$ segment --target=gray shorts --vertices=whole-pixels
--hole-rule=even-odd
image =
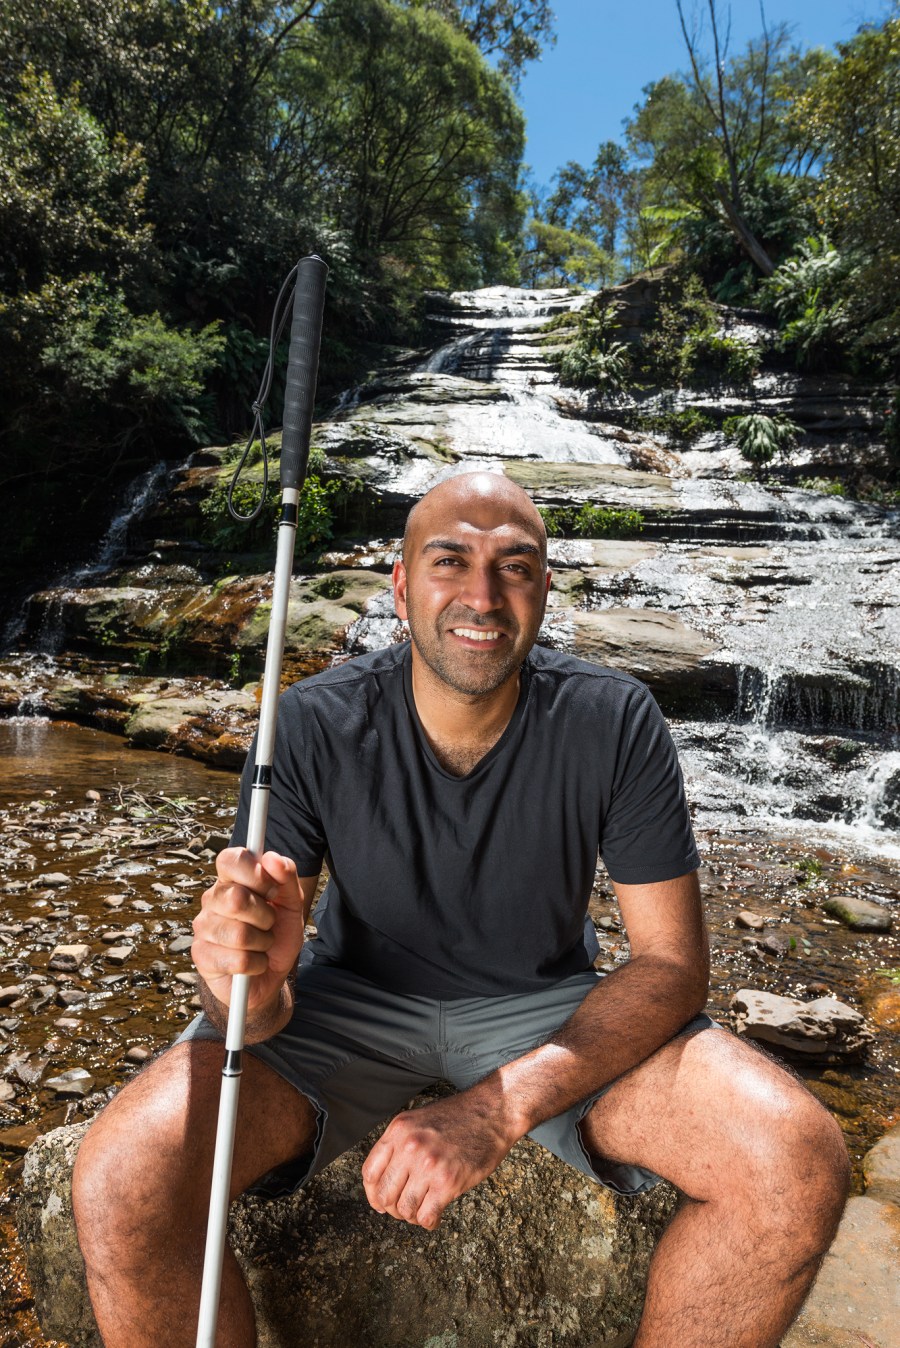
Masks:
[[[448,1001],[393,993],[350,972],[330,966],[310,964],[298,970],[295,1013],[286,1028],[269,1040],[248,1046],[247,1051],[274,1070],[311,1101],[318,1115],[314,1152],[268,1174],[253,1189],[276,1197],[302,1186],[319,1170],[364,1138],[377,1125],[402,1111],[418,1093],[441,1081],[463,1091],[500,1066],[540,1045],[571,1016],[602,975],[591,969],[538,992]],[[659,1182],[660,1176],[640,1166],[617,1163],[587,1152],[577,1125],[595,1102],[611,1087],[612,1081],[569,1110],[535,1127],[528,1135],[594,1181],[622,1194],[643,1193]],[[223,1039],[203,1014],[189,1025],[176,1042]],[[716,1025],[703,1013],[678,1032],[682,1035]]]

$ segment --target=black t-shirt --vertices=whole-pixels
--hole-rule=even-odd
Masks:
[[[311,943],[313,961],[339,965],[396,991],[446,1000],[533,990],[590,967],[599,949],[586,913],[599,851],[612,880],[631,885],[675,878],[700,866],[675,748],[661,712],[647,687],[629,675],[535,646],[522,667],[518,703],[502,736],[470,773],[460,779],[442,768],[424,737],[412,697],[410,647],[403,642],[293,684],[280,699],[265,845],[295,860],[300,875],[315,875],[325,859],[331,877],[317,910],[318,939]],[[254,754],[250,750],[232,842],[245,843]]]

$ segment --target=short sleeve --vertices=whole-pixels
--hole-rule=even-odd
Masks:
[[[651,693],[646,688],[636,689],[626,706],[619,740],[608,808],[601,825],[600,852],[611,879],[621,884],[646,884],[675,878],[699,867],[700,860],[692,830],[681,770],[671,733]]]
[[[292,859],[300,876],[318,875],[326,852],[326,842],[313,784],[306,766],[309,758],[302,713],[302,701],[293,687],[282,696],[278,712],[266,828],[266,850],[273,850]],[[255,735],[242,773],[239,802],[231,837],[232,846],[246,845],[257,739]]]

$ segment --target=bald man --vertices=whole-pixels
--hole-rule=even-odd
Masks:
[[[107,1348],[193,1345],[227,1011],[233,975],[251,974],[248,1038],[232,1179],[234,1195],[252,1186],[273,1194],[297,1187],[386,1118],[391,1120],[362,1167],[366,1194],[374,1209],[431,1231],[451,1202],[489,1175],[526,1133],[594,1181],[622,1193],[643,1192],[665,1176],[684,1196],[653,1257],[636,1348],[774,1348],[797,1312],[839,1221],[849,1182],[846,1150],[838,1126],[800,1082],[707,1018],[708,949],[697,880],[698,858],[672,738],[648,689],[631,676],[536,647],[550,582],[543,522],[527,495],[502,476],[470,473],[443,482],[413,509],[393,577],[396,611],[409,625],[411,639],[295,684],[281,699],[265,854],[258,861],[244,848],[254,754],[250,752],[231,846],[217,858],[217,879],[203,896],[192,948],[206,1009],[178,1041],[115,1098],[86,1134],[73,1177],[75,1210],[93,1304]],[[597,939],[586,913],[600,850],[627,927],[631,958],[606,977],[594,970]],[[252,1306],[235,1259],[226,1255],[218,1343],[243,1348],[256,1343]],[[330,878],[316,912],[318,938],[304,945],[304,929],[324,861]],[[410,1110],[409,1101],[435,1081],[451,1082],[457,1093]]]

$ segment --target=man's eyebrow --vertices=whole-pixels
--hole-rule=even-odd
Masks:
[[[456,553],[469,553],[473,550],[470,545],[456,540],[444,539],[433,539],[425,543],[422,549],[423,553],[430,551],[448,551]],[[537,545],[529,542],[519,542],[500,548],[498,556],[508,556],[530,554],[540,557],[540,550]]]

